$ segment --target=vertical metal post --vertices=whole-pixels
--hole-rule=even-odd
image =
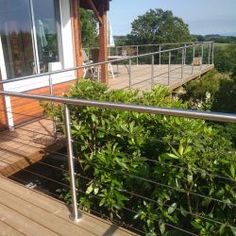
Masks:
[[[196,50],[195,46],[193,46],[193,52],[192,65],[192,75],[194,72],[194,61]]]
[[[208,47],[208,66],[211,62],[211,44],[209,44]]]
[[[118,47],[115,47],[115,55],[118,56]]]
[[[139,65],[139,57],[138,59],[139,53],[139,46],[136,47],[136,53],[137,57],[136,61],[137,59],[136,64]]]
[[[181,71],[181,80],[183,83],[184,77],[184,59],[185,51],[186,50],[182,49],[182,58]]]
[[[53,75],[49,74],[49,92],[52,97],[53,95],[53,85],[52,76]],[[54,114],[53,117],[53,133],[56,139],[57,133],[56,120]],[[51,105],[53,105],[53,102],[51,102]]]
[[[214,62],[214,42],[212,42],[212,58],[211,63],[213,66]]]
[[[53,94],[53,86],[51,74],[49,74],[49,92],[52,97]]]
[[[161,61],[162,59],[161,56],[162,58],[161,52],[162,48],[160,44],[159,46],[159,65],[161,65]]]
[[[186,56],[187,52],[186,43],[184,46],[184,65],[186,65]]]
[[[154,55],[152,55],[152,59],[151,70],[151,88],[155,87],[154,86],[154,66],[155,60]]]
[[[170,79],[171,65],[171,51],[169,51],[169,56],[168,69],[168,85],[170,85]]]
[[[200,68],[201,73],[202,72],[203,60],[204,62],[203,58],[204,60],[203,56],[204,58],[204,44],[202,44],[201,49],[201,56],[202,60]]]
[[[131,90],[132,82],[132,77],[131,70],[132,62],[130,58],[129,61],[129,71],[128,69],[129,75],[129,87]]]
[[[73,157],[74,159],[73,150],[71,133],[71,129],[70,112],[68,107],[69,106],[65,104],[64,107],[64,111],[65,127],[67,143],[67,148],[68,162],[70,178],[70,182],[72,199],[72,208],[73,212],[71,216],[71,219],[72,217],[73,221],[78,222],[79,220],[79,216],[77,204],[77,193],[75,181],[74,160],[73,162]]]

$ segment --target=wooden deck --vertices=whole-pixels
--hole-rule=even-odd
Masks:
[[[60,147],[61,143],[54,138],[53,133],[53,121],[45,119],[40,119],[42,120],[35,121],[17,128],[13,131],[9,131],[7,130],[0,133],[0,175],[9,176],[30,165],[40,160],[44,157],[46,149],[54,150]]]
[[[205,64],[207,65],[197,66],[185,65],[183,69],[183,81],[181,78],[181,65],[171,65],[170,72],[170,80],[168,85],[168,65],[154,65],[154,83],[155,85],[159,84],[168,87],[171,91],[181,86],[189,81],[197,78],[214,68],[214,65],[209,65]],[[151,90],[151,65],[132,65],[131,69],[132,83],[131,88],[135,89],[144,90]],[[112,89],[121,89],[129,87],[129,80],[128,67],[124,65],[119,65],[118,69],[117,71],[117,66],[113,66],[113,70],[115,75],[115,79],[110,77],[109,82],[109,87]]]
[[[117,236],[122,236],[135,235],[135,234],[116,226],[109,222],[87,213],[81,213],[82,216],[80,220],[77,224],[73,223],[69,218],[70,212],[67,206],[61,202],[43,194],[26,188],[4,177],[0,177],[0,235],[13,236],[24,235],[33,236],[66,235],[70,236],[79,235],[83,236],[96,235],[101,235],[108,236],[112,235]]]

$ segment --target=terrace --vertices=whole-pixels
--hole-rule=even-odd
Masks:
[[[1,192],[0,203],[2,215],[0,226],[8,233],[23,234],[29,235],[46,233],[45,235],[57,234],[70,235],[80,233],[84,235],[125,235],[144,234],[138,229],[125,225],[129,231],[110,222],[83,212],[77,204],[77,197],[80,192],[75,183],[75,174],[80,174],[75,171],[75,160],[73,152],[73,142],[71,136],[69,105],[84,106],[123,110],[131,112],[143,112],[151,114],[209,120],[214,121],[236,123],[236,116],[231,114],[210,113],[193,111],[186,111],[153,107],[149,107],[105,102],[89,101],[59,97],[58,86],[64,86],[54,82],[56,74],[62,75],[72,71],[76,73],[86,70],[91,73],[91,79],[102,81],[100,69],[104,65],[112,65],[114,76],[110,72],[108,84],[110,89],[130,89],[149,90],[156,85],[163,85],[173,90],[193,79],[198,78],[203,74],[214,68],[214,48],[212,42],[188,44],[178,47],[173,46],[168,49],[163,49],[136,55],[116,55],[122,58],[76,67],[71,69],[58,71],[1,82],[1,84],[8,84],[8,91],[0,91],[1,95],[12,99],[14,105],[11,110],[7,110],[8,116],[16,123],[11,131],[2,132],[0,138],[1,145],[0,156],[0,171],[2,175],[17,180],[14,174],[20,171],[45,179],[59,185],[65,185],[56,180],[41,173],[32,172],[28,167],[35,163],[42,165],[42,170],[46,165],[60,171],[60,167],[43,162],[46,157],[53,155],[62,157],[68,164],[66,170],[70,175],[70,186],[63,186],[71,190],[72,202],[67,205],[43,194],[36,192],[32,189],[25,191],[26,186],[21,186],[3,177],[0,178],[1,186]],[[56,120],[45,118],[39,105],[39,101],[64,104],[65,113],[64,120],[65,133],[55,133],[55,128],[58,124]],[[41,93],[36,93],[31,91],[23,92],[16,86],[16,82],[29,81],[33,78],[42,78],[41,83],[45,85]],[[168,224],[168,226],[189,234],[185,229],[178,229],[177,225]],[[195,63],[195,58],[201,58],[201,63]],[[27,104],[33,109],[22,108]],[[67,153],[60,150],[67,147]],[[69,215],[77,224],[70,220]],[[129,193],[135,196],[139,193]],[[27,225],[34,225],[33,229]],[[93,213],[99,215],[98,211]],[[160,44],[155,46],[160,48]],[[132,212],[131,208],[127,210]]]

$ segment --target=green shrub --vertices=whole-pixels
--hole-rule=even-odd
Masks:
[[[164,116],[89,107],[70,106],[72,122],[72,132],[75,156],[79,163],[76,181],[79,190],[78,197],[80,207],[86,210],[93,210],[107,216],[112,220],[119,221],[125,225],[131,225],[145,231],[147,235],[185,235],[185,233],[174,229],[171,224],[200,235],[236,235],[235,224],[236,176],[235,172],[236,162],[236,155],[230,141],[221,134],[217,129],[200,120]],[[109,91],[106,86],[91,81],[82,81],[72,88],[66,96],[75,98],[94,99],[101,101],[107,101],[169,107],[186,108],[187,104],[171,97],[165,88],[157,87],[150,92],[143,93],[127,90]],[[58,106],[53,108],[47,103],[46,112],[56,115],[58,119],[63,120],[62,106]],[[64,191],[64,199],[68,200],[69,193]]]

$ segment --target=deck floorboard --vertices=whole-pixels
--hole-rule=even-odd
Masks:
[[[198,77],[214,68],[214,65],[203,64],[205,65],[199,66],[185,65],[182,72],[182,65],[171,65],[170,70],[170,78],[168,84],[168,65],[154,65],[153,73],[154,77],[154,81],[153,81],[155,85],[160,85],[168,87],[171,91],[181,86],[187,82]],[[131,88],[135,89],[144,90],[150,90],[151,86],[152,66],[150,65],[132,65],[131,70]],[[127,65],[119,65],[117,70],[117,66],[113,66],[114,78],[109,77],[109,89],[118,89],[129,88],[129,73]],[[183,80],[181,78],[183,72]]]
[[[68,207],[61,202],[43,194],[26,188],[10,180],[0,176],[0,219],[1,235],[10,235],[11,231],[15,235],[40,235],[66,235],[70,236],[75,235],[109,235],[122,236],[135,235],[135,234],[116,226],[109,222],[87,213],[81,213],[81,220],[76,224],[71,221],[69,217],[70,213]]]

